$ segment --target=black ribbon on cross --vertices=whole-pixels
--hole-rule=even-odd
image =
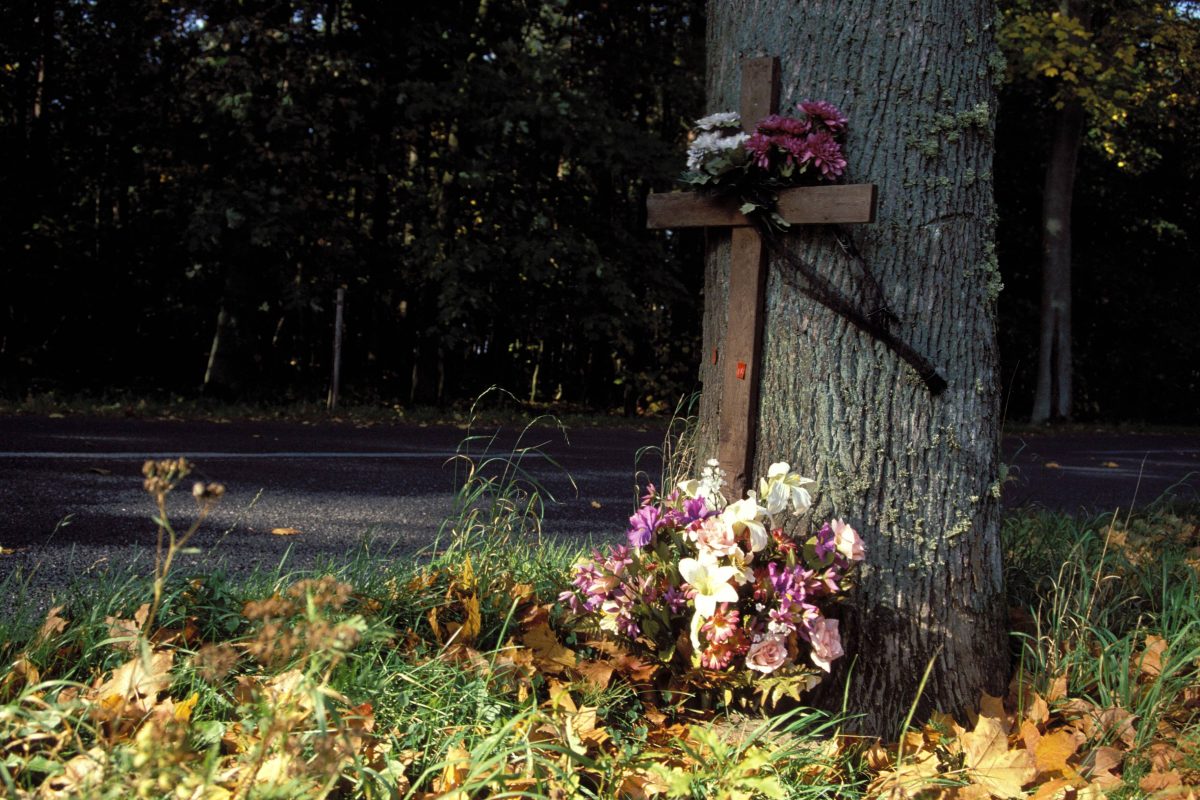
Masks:
[[[900,321],[887,304],[882,288],[858,250],[849,234],[836,226],[832,226],[834,235],[846,256],[858,265],[862,274],[860,285],[862,300],[858,302],[836,286],[810,263],[789,250],[771,225],[758,214],[751,214],[750,218],[771,255],[790,266],[794,272],[783,271],[783,278],[791,286],[845,319],[886,346],[915,370],[932,397],[940,396],[949,385],[933,365],[909,344],[894,333],[891,327]]]

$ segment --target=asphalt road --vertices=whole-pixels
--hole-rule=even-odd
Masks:
[[[267,422],[224,423],[67,418],[0,417],[0,579],[18,572],[37,596],[74,579],[92,580],[112,566],[151,569],[154,532],[152,503],[141,487],[143,461],[185,455],[199,467],[195,479],[218,481],[228,487],[226,496],[192,541],[197,551],[184,558],[179,569],[206,568],[219,561],[232,570],[273,569],[286,557],[286,568],[304,568],[325,559],[337,560],[369,540],[372,551],[406,559],[435,542],[466,468],[460,454],[467,431],[450,427],[319,425]],[[1166,493],[1200,500],[1200,435],[1130,435],[1074,433],[1006,437],[1003,450],[1011,471],[1003,502],[1010,507],[1032,504],[1069,512],[1094,513],[1145,505]],[[513,434],[478,429],[466,448],[478,464],[511,453],[516,446],[539,446],[549,458],[529,452],[519,462],[559,502],[546,507],[545,534],[608,542],[620,534],[636,500],[636,469],[657,477],[661,464],[650,454],[634,464],[640,449],[661,444],[661,428],[536,430],[517,443]],[[171,515],[178,528],[185,528],[193,512],[189,481],[172,500]],[[271,533],[283,527],[300,532],[286,537]]]

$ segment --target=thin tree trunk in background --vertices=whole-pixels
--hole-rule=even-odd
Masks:
[[[229,316],[223,305],[218,314],[213,338],[211,343],[209,356],[201,388],[202,393],[217,379],[217,366],[219,362],[222,336],[228,324]]]
[[[1050,153],[1044,187],[1042,215],[1043,251],[1038,373],[1032,417],[1033,422],[1071,419],[1072,404],[1071,267],[1071,212],[1078,154],[1083,133],[1084,111],[1079,101],[1072,101],[1056,112]]]
[[[918,710],[942,709],[965,720],[984,690],[998,695],[1006,686],[1008,662],[999,524],[999,381],[995,323],[997,274],[993,245],[992,143],[997,75],[990,73],[995,9],[991,0],[723,0],[709,0],[707,112],[737,109],[741,61],[754,56],[781,58],[783,110],[804,99],[829,100],[849,115],[847,182],[875,182],[880,188],[877,222],[850,231],[899,320],[893,332],[930,360],[950,384],[944,394],[932,398],[913,370],[887,348],[799,290],[778,258],[769,265],[755,475],[764,475],[772,461],[784,461],[820,482],[819,504],[804,525],[835,515],[850,520],[864,536],[869,551],[859,584],[839,613],[847,653],[823,688],[827,706],[838,707],[848,679],[850,711],[866,715],[854,725],[874,734],[894,735],[916,697],[923,669],[935,662]],[[727,308],[730,236],[711,232],[707,261],[703,353],[724,352],[727,318],[740,310]],[[854,297],[863,278],[826,228],[797,228],[785,237],[791,250]],[[696,448],[698,462],[715,455],[720,421],[719,373],[706,356],[699,372],[704,383]]]
[[[328,410],[333,411],[337,409],[339,398],[342,349],[345,287],[338,287],[336,294],[336,304],[333,349],[333,359],[331,385],[327,405]]]

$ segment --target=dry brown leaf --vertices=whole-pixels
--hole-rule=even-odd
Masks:
[[[138,648],[137,639],[143,630],[149,614],[150,607],[149,603],[144,603],[134,612],[134,619],[130,620],[112,616],[105,617],[105,621],[113,647],[131,653],[137,652]]]
[[[645,800],[665,794],[669,791],[670,786],[658,777],[643,771],[633,771],[625,775],[619,790],[619,796],[630,798],[630,800]]]
[[[581,662],[576,666],[576,670],[584,680],[596,688],[601,689],[607,688],[615,669],[614,665],[610,662],[604,661],[586,660]]]
[[[522,642],[533,651],[535,667],[548,674],[560,674],[568,669],[576,666],[576,653],[562,645],[553,631],[547,623],[543,622],[525,631],[522,636]]]
[[[1023,797],[1021,786],[1035,778],[1037,772],[1033,757],[1027,750],[1009,750],[1007,732],[1004,724],[999,718],[981,715],[973,731],[961,737],[968,777],[974,782],[984,786],[993,797],[1000,798]]]
[[[1141,674],[1148,677],[1158,677],[1162,671],[1162,658],[1168,646],[1168,642],[1162,637],[1148,633],[1145,638],[1144,650],[1137,662]]]
[[[1050,684],[1045,696],[1045,700],[1049,703],[1053,703],[1066,698],[1068,687],[1068,677],[1064,674],[1056,677]]]
[[[1044,467],[1047,469],[1061,469],[1061,465],[1057,462],[1053,461],[1049,461],[1044,463]]]
[[[173,716],[176,721],[187,724],[190,721],[191,715],[199,699],[199,694],[195,692],[185,700],[175,705],[173,711]]]
[[[139,656],[132,659],[114,670],[109,680],[99,685],[91,695],[102,703],[112,698],[118,698],[129,701],[140,698],[155,699],[159,693],[166,691],[171,682],[170,672],[174,658],[174,651],[154,651],[147,660]]]
[[[53,606],[49,611],[38,632],[34,639],[34,644],[40,644],[47,641],[52,637],[63,632],[66,628],[68,623],[66,619],[62,617],[60,613],[63,609],[63,606]]]
[[[102,780],[107,762],[107,754],[103,748],[95,747],[82,754],[74,756],[65,763],[61,773],[48,777],[38,788],[37,797],[46,800],[56,800],[68,798],[86,797],[90,794],[90,790]]]
[[[1081,773],[1099,788],[1105,790],[1123,785],[1121,777],[1113,772],[1121,767],[1124,757],[1124,753],[1116,748],[1105,746],[1099,746],[1087,755],[1081,766]]]
[[[536,597],[535,588],[532,584],[524,583],[514,583],[508,590],[509,597],[519,606],[533,601]]]
[[[1184,752],[1173,745],[1165,742],[1157,742],[1148,746],[1145,751],[1145,755],[1149,761],[1153,770],[1162,771],[1167,771],[1177,766],[1187,758]]]
[[[911,797],[930,789],[938,790],[941,786],[938,780],[943,770],[935,753],[928,751],[922,751],[910,755],[906,754],[903,761],[893,769],[880,772],[868,787],[868,797]]]
[[[1038,785],[1035,793],[1031,796],[1030,800],[1056,800],[1065,796],[1066,791],[1074,786],[1072,782],[1059,778],[1047,781]]]
[[[299,535],[303,532],[298,529],[291,527],[277,527],[271,529],[270,534],[277,536],[292,536]]]
[[[893,766],[895,754],[883,746],[880,741],[876,740],[865,752],[865,756],[868,767],[873,772],[881,772]]]
[[[1182,777],[1176,769],[1163,772],[1157,771],[1153,771],[1142,778],[1139,782],[1139,788],[1148,793],[1153,793],[1174,787],[1179,787],[1183,785]]]
[[[1197,787],[1186,785],[1180,785],[1165,788],[1155,792],[1149,796],[1149,800],[1196,800],[1200,795],[1197,794]]]
[[[1007,735],[1011,731],[1010,716],[1005,707],[1003,698],[991,695],[984,692],[981,697],[979,716],[984,717],[989,717],[997,720]]]
[[[434,782],[434,792],[448,793],[459,789],[469,776],[471,769],[471,754],[460,745],[451,749],[445,757],[443,770],[440,776]]]

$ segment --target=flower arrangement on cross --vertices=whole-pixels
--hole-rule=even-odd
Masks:
[[[757,122],[750,133],[743,131],[741,117],[735,112],[720,112],[695,121],[692,141],[688,149],[687,170],[680,179],[684,183],[723,194],[740,196],[744,215],[758,214],[770,224],[782,229],[790,225],[775,210],[778,189],[810,183],[833,182],[843,175],[847,165],[843,147],[848,118],[829,102],[807,100],[796,105],[799,116],[770,115]]]

